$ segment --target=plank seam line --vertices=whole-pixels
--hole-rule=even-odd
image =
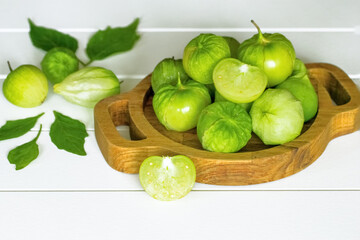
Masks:
[[[248,190],[250,189],[244,190],[242,189],[238,190],[230,189],[232,190],[220,189],[195,189],[191,191],[194,192],[360,192],[360,189],[258,189]],[[95,190],[85,190],[75,189],[73,190],[0,190],[0,193],[56,193],[70,193],[74,192],[81,193],[101,193],[122,192],[126,193],[139,192],[146,192],[143,190]]]
[[[194,27],[156,27],[152,28],[148,27],[149,28],[139,28],[138,31],[140,33],[182,33],[189,32],[187,33],[208,32],[257,32],[256,28],[253,27],[249,28],[242,28],[222,27],[208,28],[204,27],[200,28]],[[294,33],[304,33],[302,32],[311,33],[351,33],[358,34],[359,32],[358,27],[356,26],[354,27],[294,27],[262,28],[262,32],[271,32]],[[99,30],[94,28],[57,28],[58,31],[69,33],[93,33]],[[0,28],[0,33],[29,33],[29,28]]]

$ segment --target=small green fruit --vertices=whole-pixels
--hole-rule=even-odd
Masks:
[[[294,64],[293,72],[292,73],[290,77],[302,78],[303,77],[308,74],[308,71],[304,63],[298,58],[296,58]]]
[[[48,91],[48,83],[46,77],[39,68],[32,65],[22,65],[17,68],[9,73],[3,84],[3,91],[4,95],[8,101],[17,106],[27,108],[35,107],[41,105],[45,101]]]
[[[238,49],[240,45],[239,41],[232,37],[227,36],[223,36],[223,37],[227,42],[230,48],[231,56],[233,58],[237,58],[238,50]]]
[[[107,69],[100,67],[85,67],[80,70],[73,73],[68,76],[60,83],[54,85],[54,92],[63,96],[67,101],[83,106],[91,108],[95,106],[97,102],[107,97],[120,93],[120,83],[118,79],[115,74],[111,71]]]
[[[200,115],[197,127],[197,135],[204,149],[215,152],[236,152],[243,148],[251,138],[252,126],[251,118],[244,108],[241,105],[227,101],[216,102],[204,108]]]
[[[267,33],[262,34],[260,29],[253,20],[252,22],[258,30],[259,33],[241,43],[238,52],[238,59],[248,64],[256,66],[263,69],[268,78],[268,87],[273,87],[287,79],[291,74],[293,70],[295,58],[296,57],[294,48],[291,42],[283,35],[279,33],[275,33],[271,34]]]
[[[304,114],[304,121],[306,122],[313,118],[316,114],[318,109],[318,97],[316,92],[308,77],[305,65],[298,59],[297,59],[295,64],[296,68],[294,70],[293,74],[288,79],[276,86],[276,88],[281,89],[285,89],[291,92],[301,103],[303,108]]]
[[[283,144],[292,140],[300,135],[304,122],[304,116],[301,102],[292,95],[288,90],[282,89],[275,89],[269,88],[256,100],[254,102],[251,108],[250,113],[254,133],[267,145],[274,145]]]
[[[47,52],[43,59],[41,63],[42,70],[48,79],[52,84],[60,83],[62,81],[70,74],[78,70],[79,68],[79,62],[74,52],[66,48],[60,47],[56,47]]]
[[[229,46],[227,42],[223,37],[212,34],[201,34],[190,41],[187,45],[184,50],[183,59],[183,65],[186,72],[192,79],[201,83],[206,84],[212,84],[213,82],[212,73],[213,75],[213,70],[218,62],[224,58],[229,58],[231,54]]]
[[[205,107],[211,103],[211,98],[208,90],[206,86],[193,80],[189,80],[183,85],[179,79],[177,86],[168,85],[163,87],[154,95],[153,104],[154,111],[159,121],[163,125],[169,130],[179,131],[180,132],[189,130],[197,126],[196,125],[200,114]]]
[[[180,76],[181,82],[185,83],[189,78],[184,69],[182,63],[182,59],[178,59],[176,60],[173,58],[165,58],[157,64],[152,74],[151,79],[151,85],[154,92],[155,93],[165,84],[167,84],[176,85],[178,81],[178,74],[180,74]]]

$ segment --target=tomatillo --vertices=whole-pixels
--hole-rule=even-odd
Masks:
[[[301,103],[303,108],[304,114],[304,121],[306,122],[313,118],[316,114],[318,110],[318,97],[316,92],[308,76],[306,67],[302,61],[296,58],[293,74],[287,79],[283,82],[276,86],[276,88],[286,89],[292,93]]]
[[[176,85],[178,81],[178,74],[180,74],[180,78],[183,83],[187,80],[189,79],[189,77],[186,73],[183,67],[182,63],[182,59],[166,58],[165,58],[157,64],[153,71],[151,78],[151,85],[154,92],[155,94],[163,85],[167,84]]]
[[[213,74],[213,70],[218,62],[224,58],[229,58],[231,54],[229,45],[223,37],[208,33],[209,34],[201,34],[190,41],[187,45],[184,50],[183,57],[183,65],[186,72],[192,79],[201,83],[205,84],[209,84],[213,83],[212,74]]]
[[[204,108],[211,103],[211,98],[208,90],[206,86],[193,80],[188,80],[185,84],[181,83],[180,77],[176,86],[170,85],[163,86],[159,91],[155,93],[153,100],[153,108],[156,115],[161,124],[165,126],[167,130],[182,131],[186,131],[196,127],[197,122],[200,114],[203,109]]]
[[[263,69],[268,78],[268,87],[272,87],[277,85],[287,79],[292,73],[296,56],[294,47],[290,41],[283,35],[279,33],[262,33],[256,22],[252,21],[259,33],[241,43],[238,52],[238,59],[248,64],[257,66],[262,69]]]
[[[35,66],[31,65],[22,65],[14,70],[12,70],[9,63],[10,72],[4,81],[3,86],[3,93],[6,99],[13,104],[20,107],[27,108],[35,107],[41,105],[45,100],[47,96],[48,92],[48,82],[46,77],[40,69]]]
[[[215,152],[237,152],[247,144],[251,137],[252,127],[252,123],[250,115],[247,112],[244,107],[239,104],[227,101],[223,101],[219,102],[215,102],[208,106],[201,112],[197,126],[197,135],[204,149]]]
[[[41,67],[48,80],[53,84],[59,83],[63,81],[68,75],[78,70],[79,68],[79,61],[74,52],[69,49],[62,47],[55,47],[46,53],[46,54],[41,62]]]

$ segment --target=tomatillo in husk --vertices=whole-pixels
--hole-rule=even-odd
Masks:
[[[172,58],[166,58],[159,62],[154,69],[152,74],[151,77],[151,85],[154,92],[155,94],[163,85],[167,84],[176,85],[178,81],[178,74],[180,74],[180,78],[183,83],[185,83],[189,78],[184,69],[182,63],[182,59],[174,59],[174,57]]]
[[[228,153],[233,152],[237,152],[247,144],[251,137],[252,127],[252,123],[250,115],[247,112],[244,107],[239,104],[227,101],[223,101],[219,102],[215,102],[208,106],[201,112],[197,126],[197,134],[203,148],[210,151]]]
[[[78,70],[79,68],[79,61],[74,52],[69,49],[62,47],[55,47],[46,53],[41,63],[41,67],[48,80],[53,84],[59,83],[65,79],[68,75]]]
[[[225,58],[229,58],[231,55],[229,44],[227,42],[223,37],[208,33],[209,34],[201,34],[196,37],[190,41],[187,45],[184,50],[183,57],[183,65],[186,73],[194,80],[204,84],[212,84],[213,82],[212,76],[214,68],[219,61]]]
[[[119,80],[114,73],[110,70],[100,67],[85,67],[67,76],[61,83],[55,84],[53,88],[55,93],[62,95],[67,101],[86,107],[93,108],[96,104],[96,103],[105,98],[120,93],[120,84]]]

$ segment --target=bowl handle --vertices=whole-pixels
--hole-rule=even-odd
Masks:
[[[312,74],[322,74],[322,77],[318,77],[315,79],[321,79],[317,86],[319,98],[326,100],[318,103],[324,105],[319,108],[324,110],[322,114],[326,114],[331,119],[330,126],[330,138],[332,139],[345,134],[351,133],[360,129],[360,92],[356,85],[343,70],[333,65],[325,63],[313,63],[306,66],[312,69]]]
[[[141,164],[147,157],[156,155],[173,154],[171,148],[161,148],[164,136],[153,129],[149,124],[143,113],[143,102],[150,90],[150,76],[139,83],[134,89],[129,92],[106,98],[97,103],[94,109],[94,120],[95,134],[98,145],[105,159],[111,167],[119,171],[129,173],[137,173]],[[131,139],[127,139],[120,135],[116,128],[122,125],[129,126]]]

